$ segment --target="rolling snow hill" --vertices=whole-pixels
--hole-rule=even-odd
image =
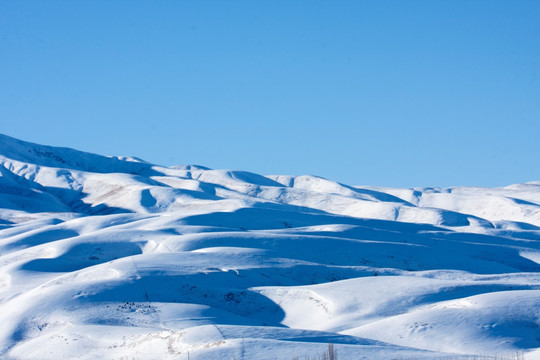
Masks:
[[[456,359],[471,355],[540,358],[540,181],[499,188],[423,188],[403,189],[345,185],[314,176],[264,176],[242,171],[213,170],[198,166],[161,167],[135,158],[100,156],[71,149],[37,145],[0,134],[0,357],[10,359],[110,358],[161,359],[288,359],[320,356],[332,342],[340,359]]]

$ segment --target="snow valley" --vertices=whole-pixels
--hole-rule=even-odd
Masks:
[[[9,359],[112,358],[159,359],[321,359],[331,343],[339,359],[456,359],[495,355],[504,359],[540,359],[540,181],[497,188],[420,188],[404,189],[345,185],[314,176],[264,176],[242,171],[213,170],[198,166],[163,167],[128,157],[107,157],[69,149],[39,145],[0,135],[0,357]]]

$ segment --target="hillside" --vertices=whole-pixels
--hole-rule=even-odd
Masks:
[[[0,134],[0,350],[0,357],[10,359],[110,358],[167,359],[234,359],[288,359],[320,356],[331,342],[337,350],[339,359],[458,359],[460,355],[494,355],[511,357],[517,352],[532,360],[540,356],[540,181],[497,188],[389,188],[345,185],[316,176],[260,175],[243,171],[215,170],[193,165],[165,167],[129,157],[107,157],[70,149],[33,144]]]

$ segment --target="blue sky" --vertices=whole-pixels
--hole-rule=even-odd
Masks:
[[[112,155],[133,155],[162,165],[199,164],[214,168],[240,169],[265,174],[314,174],[347,183],[392,186],[436,186],[467,185],[498,186],[540,179],[540,1],[430,1],[0,1],[0,133],[35,142]]]

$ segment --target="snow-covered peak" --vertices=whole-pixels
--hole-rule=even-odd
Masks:
[[[10,160],[33,165],[100,173],[113,173],[117,172],[139,174],[152,174],[152,165],[134,157],[103,156],[86,152],[76,150],[71,148],[47,146],[24,141],[0,134],[0,156],[6,160]]]

